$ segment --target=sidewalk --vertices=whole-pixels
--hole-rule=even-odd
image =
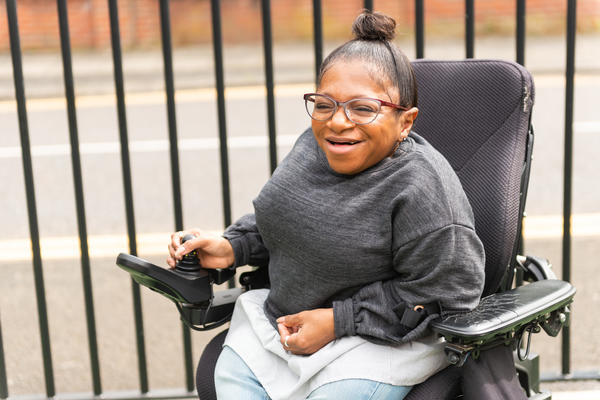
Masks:
[[[45,53],[23,53],[23,66],[27,98],[60,97],[64,93],[61,52]],[[105,94],[114,92],[112,56],[110,49],[96,51],[76,51],[73,55],[73,66],[76,94],[81,95]],[[138,92],[164,90],[162,55],[161,48],[149,50],[124,50],[123,55],[123,64],[126,92]],[[176,49],[173,53],[176,89],[214,87],[214,71],[212,46],[206,45]],[[315,78],[314,55],[312,43],[286,43],[274,45],[273,52],[275,83],[313,82]],[[228,46],[224,48],[225,86],[263,85],[264,81],[263,51],[262,43],[254,45]],[[564,74],[566,49],[565,37],[535,37],[527,40],[526,47],[525,64],[534,74]],[[596,57],[600,44],[600,35],[578,35],[576,46],[576,72],[584,74],[600,74],[600,57]],[[475,43],[475,57],[488,58],[515,60],[515,39],[511,37],[478,38]],[[465,47],[463,40],[436,40],[426,41],[425,54],[426,58],[449,59],[464,59]],[[0,100],[14,99],[14,87],[10,53],[2,53],[0,57]],[[415,53],[413,41],[398,41],[410,59]],[[338,43],[325,43],[324,55],[328,54]]]
[[[569,392],[554,392],[552,396],[552,400],[600,400],[600,390],[596,391],[591,391]]]
[[[561,382],[543,383],[540,385],[542,390],[546,390],[552,392],[552,400],[600,400],[600,381],[572,381],[570,382]]]

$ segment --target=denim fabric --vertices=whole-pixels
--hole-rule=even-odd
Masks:
[[[217,362],[215,370],[215,385],[218,400],[242,399],[247,400],[271,400],[266,391],[242,359],[230,347],[225,346]],[[308,396],[306,400],[335,400],[340,399],[355,400],[401,400],[407,395],[411,388],[406,386],[396,386],[365,379],[347,379],[326,384],[316,389]]]
[[[224,346],[216,364],[214,375],[217,400],[230,400],[234,399],[255,400],[271,400],[263,387],[243,360],[229,346]]]
[[[412,388],[407,386],[396,386],[365,379],[351,379],[338,381],[323,385],[312,392],[306,400],[325,400],[346,399],[351,400],[355,399],[359,400],[402,400]]]

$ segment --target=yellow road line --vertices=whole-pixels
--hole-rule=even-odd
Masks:
[[[216,97],[216,88],[199,88],[197,89],[180,89],[175,92],[175,102],[180,103],[186,103],[202,101],[214,101]],[[138,105],[161,104],[166,103],[164,91],[153,91],[149,92],[134,92],[126,93],[125,98],[126,104],[132,106]],[[225,89],[225,95],[227,99],[253,99],[266,97],[266,87],[262,85],[253,86],[246,86],[230,87]],[[109,94],[76,96],[76,107],[80,109],[87,108],[115,106],[116,102],[115,93]],[[52,98],[35,98],[27,100],[27,111],[60,110],[66,110],[66,101],[64,97],[54,97]],[[314,83],[283,84],[276,85],[274,89],[276,97],[299,97],[304,93],[314,91]],[[536,87],[563,87],[566,79],[560,74],[539,74],[534,77]],[[575,77],[575,85],[600,85],[600,76],[581,74]],[[0,104],[0,113],[9,113],[16,112],[16,102],[12,100],[2,100]]]
[[[526,239],[549,239],[562,237],[562,217],[557,215],[527,217],[524,227],[524,235]],[[79,237],[51,237],[41,239],[42,258],[46,260],[80,258]],[[88,239],[90,257],[116,257],[119,252],[128,252],[128,238],[124,235],[94,235]],[[137,238],[138,254],[142,257],[146,256],[167,255],[167,246],[170,236],[170,232],[138,234]],[[29,239],[0,240],[0,262],[31,261],[31,245]],[[591,213],[589,214],[577,214],[572,217],[572,234],[575,238],[580,237],[591,237],[600,236],[600,213]]]
[[[216,101],[217,93],[214,88],[201,88],[199,89],[181,89],[176,91],[175,96],[176,103],[186,103],[202,101]],[[101,107],[110,107],[116,105],[116,98],[114,94],[105,94],[101,95],[85,95],[76,97],[76,107],[79,109]],[[162,104],[166,102],[165,92],[159,91],[138,93],[126,93],[125,98],[126,105],[139,105]],[[52,98],[40,98],[28,99],[26,105],[28,111],[62,110],[66,110],[66,99],[62,96]],[[267,96],[265,86],[243,86],[241,87],[225,88],[225,99],[253,99]],[[275,96],[282,97],[296,97],[300,100],[302,94],[314,90],[314,83],[301,83],[299,84],[287,84],[275,86],[274,91]],[[16,112],[16,102],[12,100],[0,101],[0,113]]]

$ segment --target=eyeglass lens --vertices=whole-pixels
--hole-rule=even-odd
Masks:
[[[366,124],[372,122],[377,116],[380,110],[380,102],[370,99],[353,99],[343,104],[345,113],[349,120],[357,124]],[[308,114],[315,120],[324,121],[332,117],[337,110],[337,106],[335,102],[327,96],[321,95],[311,95],[306,98],[305,103]]]

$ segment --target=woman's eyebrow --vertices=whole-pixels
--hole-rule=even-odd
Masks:
[[[347,100],[350,100],[360,98],[369,98],[371,99],[376,98],[380,98],[375,95],[371,94],[357,93],[359,94],[355,94],[348,96],[347,95]],[[325,95],[335,100],[339,101],[341,101],[331,94],[327,92],[317,90],[316,93]]]

